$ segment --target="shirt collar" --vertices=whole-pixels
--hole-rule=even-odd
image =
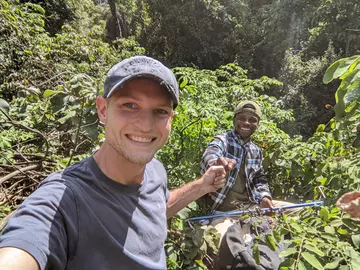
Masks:
[[[235,129],[231,131],[232,137],[235,138],[236,142],[240,145],[244,147],[244,146],[248,146],[251,142],[251,140],[250,140],[246,143],[242,138],[241,136],[236,133]]]

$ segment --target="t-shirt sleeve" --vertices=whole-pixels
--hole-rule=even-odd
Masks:
[[[166,186],[165,197],[166,197],[166,201],[167,203],[170,198],[170,192]]]
[[[71,258],[77,243],[77,228],[78,224],[75,198],[72,190],[63,183],[59,181],[50,181],[44,183],[33,193],[25,200],[9,221],[3,233],[0,237],[0,247],[15,247],[24,250],[33,256],[38,263],[41,270],[45,269],[64,269]]]

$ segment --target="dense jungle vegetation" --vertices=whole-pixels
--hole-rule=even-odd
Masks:
[[[286,259],[280,269],[360,269],[360,221],[340,212],[333,203],[346,191],[360,189],[360,4],[355,0],[161,0],[154,1],[136,0],[32,0],[0,0],[0,220],[5,224],[6,218],[36,187],[50,173],[65,167],[91,154],[103,140],[103,128],[98,121],[95,108],[95,97],[102,92],[104,76],[111,65],[129,56],[143,54],[155,57],[172,68],[178,79],[181,90],[181,102],[176,111],[170,141],[157,155],[168,171],[169,187],[174,188],[198,176],[200,158],[205,147],[215,134],[228,130],[232,125],[232,112],[237,103],[244,99],[253,99],[262,106],[264,117],[254,140],[264,149],[264,164],[274,197],[294,202],[322,199],[326,202],[321,208],[306,208],[296,217],[279,216],[277,228],[267,237],[270,248],[282,236],[286,236],[288,248],[280,255]],[[198,269],[211,268],[218,238],[214,231],[187,227],[183,219],[206,213],[200,201],[190,205],[169,222],[169,236],[166,245],[169,269]],[[254,244],[254,256],[260,256]]]

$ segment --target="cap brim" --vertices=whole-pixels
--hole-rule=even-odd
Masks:
[[[115,90],[119,88],[126,83],[134,79],[139,78],[147,78],[155,80],[161,85],[164,85],[170,94],[174,103],[173,109],[174,108],[175,109],[177,107],[178,103],[177,99],[174,93],[175,89],[174,91],[171,86],[168,84],[161,78],[152,74],[146,73],[143,73],[139,74],[133,74],[124,78],[120,81],[114,85],[105,97],[107,98],[111,96],[115,91]]]

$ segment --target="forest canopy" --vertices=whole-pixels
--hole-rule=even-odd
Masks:
[[[279,235],[288,235],[289,247],[282,255],[285,259],[282,269],[356,269],[360,263],[360,222],[339,211],[333,203],[345,192],[359,189],[360,177],[360,9],[358,1],[330,0],[307,1],[279,0],[164,0],[150,1],[140,0],[48,1],[0,0],[0,218],[4,218],[18,206],[48,174],[89,156],[103,142],[103,127],[98,121],[95,105],[96,96],[102,93],[105,74],[114,63],[133,55],[148,55],[160,60],[172,69],[180,85],[180,104],[176,110],[169,142],[157,155],[167,169],[169,188],[175,188],[199,176],[199,163],[205,147],[214,135],[232,128],[233,109],[243,99],[258,101],[264,116],[254,140],[264,150],[264,165],[274,197],[294,202],[320,199],[326,202],[321,208],[304,209],[297,218],[280,219],[278,228],[271,237],[272,241]],[[199,202],[190,206],[169,222],[169,237],[166,245],[169,269],[203,269],[212,264],[208,254],[215,251],[216,236],[197,228],[195,233],[185,226],[184,219],[207,212]]]

